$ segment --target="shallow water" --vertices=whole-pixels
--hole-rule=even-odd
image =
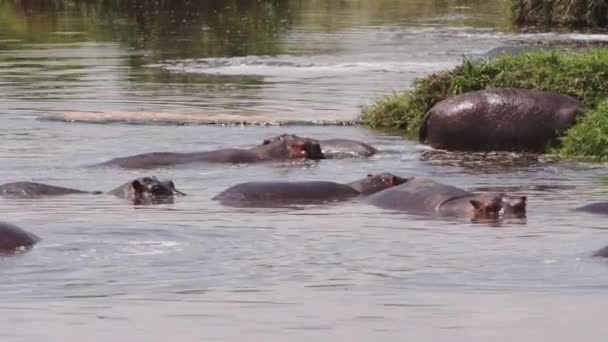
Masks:
[[[481,56],[493,48],[521,41],[576,39],[580,36],[503,34],[495,30],[496,15],[479,3],[465,9],[452,5],[395,17],[385,14],[398,7],[419,8],[417,1],[379,1],[390,9],[357,9],[353,0],[337,10],[320,1],[308,6],[295,1],[275,10],[248,8],[262,23],[270,12],[279,28],[256,36],[254,30],[232,37],[218,34],[227,28],[212,15],[190,25],[214,34],[206,45],[204,36],[182,33],[169,37],[156,33],[161,46],[127,35],[131,17],[116,10],[86,26],[76,14],[32,13],[25,22],[29,31],[18,30],[19,15],[0,24],[0,181],[30,180],[89,190],[109,190],[143,173],[136,171],[83,167],[115,157],[150,151],[192,151],[234,146],[249,146],[286,131],[319,138],[341,137],[365,140],[381,150],[372,158],[240,166],[194,165],[144,172],[171,180],[188,195],[171,204],[137,207],[108,195],[79,195],[33,200],[0,199],[1,219],[20,225],[44,238],[31,252],[0,260],[0,334],[2,341],[77,340],[164,341],[303,340],[352,341],[420,339],[445,341],[464,340],[569,340],[598,337],[607,330],[601,318],[608,284],[608,263],[590,257],[592,252],[608,243],[606,218],[571,211],[578,206],[605,198],[605,165],[559,163],[541,158],[503,154],[479,156],[442,154],[394,134],[357,127],[298,125],[286,127],[268,126],[150,125],[70,123],[39,119],[71,112],[173,113],[204,121],[217,116],[245,122],[252,116],[264,121],[353,121],[362,105],[375,95],[406,87],[414,77],[455,64],[462,54]],[[468,189],[505,189],[528,197],[528,219],[491,225],[455,220],[438,220],[384,211],[359,202],[281,209],[234,209],[220,206],[209,198],[237,182],[256,180],[328,180],[348,182],[378,172],[425,176]],[[118,24],[119,28],[104,26],[104,19]],[[159,22],[165,30],[178,24]],[[171,39],[190,44],[170,44]]]

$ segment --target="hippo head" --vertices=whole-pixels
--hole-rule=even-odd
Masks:
[[[348,184],[359,191],[363,195],[370,195],[383,190],[402,184],[406,182],[412,178],[404,178],[394,175],[390,173],[382,173],[374,175],[369,173],[365,179],[354,182]]]
[[[325,158],[318,140],[302,137],[291,134],[284,134],[269,139],[265,139],[261,147],[264,149],[264,152],[272,157],[283,157],[289,159],[323,159]]]
[[[294,134],[289,134],[285,133],[274,137],[268,138],[263,140],[263,144],[266,145],[277,141],[281,141],[289,139],[300,139],[303,137],[300,137]]]
[[[175,195],[185,196],[184,193],[176,189],[174,183],[171,181],[160,181],[155,177],[143,177],[134,180],[129,183],[132,190],[132,198],[135,203],[160,203],[172,200]]]
[[[497,194],[488,199],[471,199],[470,202],[474,209],[473,216],[478,219],[488,219],[511,218],[524,218],[526,215],[526,196],[521,196],[512,202],[507,199],[504,194]]]

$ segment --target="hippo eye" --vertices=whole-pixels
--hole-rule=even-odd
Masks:
[[[370,178],[374,176],[372,174],[368,174],[367,177]]]
[[[152,182],[153,180],[152,178],[148,177],[144,177],[142,180],[143,182],[148,183]]]

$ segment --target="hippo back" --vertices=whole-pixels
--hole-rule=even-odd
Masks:
[[[574,210],[578,211],[581,211],[588,212],[596,214],[604,214],[608,215],[608,202],[597,202],[599,203],[594,203],[583,206],[576,209]]]
[[[599,257],[608,258],[608,246],[605,247],[597,251],[593,254],[593,257]]]
[[[30,197],[53,196],[81,193],[87,193],[84,191],[39,183],[31,182],[15,182],[13,183],[8,183],[0,186],[0,195],[4,196],[19,197]]]
[[[365,178],[346,184],[360,192],[361,195],[367,196],[387,189],[396,186],[400,185],[410,180],[412,178],[403,178],[387,172],[374,175],[370,174]]]
[[[368,157],[374,155],[377,151],[374,147],[366,143],[354,140],[346,139],[326,139],[320,141],[321,147],[323,152],[327,158],[343,156],[355,156]]]
[[[322,181],[312,181],[308,182],[249,182],[238,184],[223,191],[212,199],[222,201],[222,204],[236,206],[279,206],[287,204],[310,204],[349,199],[358,196],[359,192],[353,188],[347,185],[338,183]]]
[[[29,247],[40,241],[40,238],[35,235],[24,230],[14,225],[8,223],[0,222],[0,252],[10,252],[15,250],[21,247]]]
[[[429,179],[421,178],[413,178],[403,184],[383,191],[368,197],[367,201],[372,204],[382,208],[389,209],[407,211],[417,213],[436,213],[439,206],[448,199],[466,196],[471,193],[458,188],[442,184]]]
[[[541,151],[564,131],[574,124],[578,116],[585,112],[585,107],[581,102],[567,95],[523,89],[502,88],[476,91],[445,99],[434,106],[423,117],[419,133],[420,141],[425,142],[436,148],[452,150],[516,150]]]

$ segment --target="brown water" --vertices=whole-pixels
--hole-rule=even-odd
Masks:
[[[538,40],[575,39],[606,39],[601,36],[544,34],[524,35],[499,33],[500,13],[498,2],[380,1],[227,2],[223,5],[160,4],[137,9],[90,1],[63,8],[0,1],[0,181],[31,180],[91,190],[108,190],[143,174],[133,171],[82,167],[108,158],[149,151],[187,151],[258,144],[263,138],[285,132],[316,137],[344,137],[364,140],[378,147],[381,153],[369,159],[324,160],[320,162],[242,166],[196,165],[150,171],[160,178],[170,178],[188,195],[170,205],[134,206],[109,196],[78,195],[38,200],[0,199],[1,220],[19,224],[45,239],[30,252],[0,260],[0,336],[2,341],[167,341],[229,341],[382,340],[485,341],[541,340],[564,341],[596,338],[607,330],[602,321],[608,282],[608,264],[589,255],[608,243],[606,218],[571,211],[574,207],[605,198],[605,165],[557,163],[545,159],[501,155],[475,156],[437,153],[397,135],[369,130],[363,127],[317,126],[314,121],[355,121],[361,106],[377,95],[408,87],[412,78],[456,64],[463,54],[475,57],[497,47]],[[506,188],[529,197],[529,219],[492,225],[440,220],[388,212],[359,203],[279,209],[234,209],[220,206],[209,198],[237,182],[253,180],[322,180],[349,181],[384,170],[402,175],[422,175],[468,189]],[[216,121],[278,121],[296,124],[288,127],[178,125],[174,123]],[[68,123],[47,118],[91,119],[91,113],[124,113],[111,123]],[[160,115],[164,124],[131,125],[120,121],[147,121]]]

